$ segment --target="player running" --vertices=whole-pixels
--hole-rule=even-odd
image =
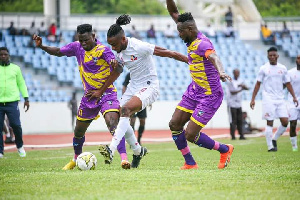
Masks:
[[[82,148],[85,141],[85,133],[91,122],[99,117],[98,113],[101,112],[105,120],[107,127],[113,136],[119,120],[119,110],[120,106],[117,97],[117,91],[112,83],[114,82],[123,70],[118,64],[112,51],[95,38],[95,34],[91,32],[93,27],[89,24],[82,24],[77,27],[77,33],[79,38],[79,42],[72,42],[60,48],[56,47],[44,46],[42,43],[42,38],[36,35],[33,36],[33,40],[35,40],[36,46],[40,48],[49,54],[60,57],[63,56],[76,56],[84,89],[84,95],[81,100],[77,115],[76,125],[74,130],[73,145],[75,156],[68,164],[63,167],[63,170],[69,170],[75,167],[77,158],[82,152]],[[121,163],[122,168],[129,169],[130,167],[127,157],[124,136],[117,147],[120,154],[122,162]]]
[[[131,19],[129,15],[121,15],[109,29],[107,33],[107,40],[113,50],[117,52],[117,59],[124,63],[125,66],[129,69],[131,80],[127,87],[127,88],[120,101],[121,109],[121,116],[114,136],[110,145],[100,145],[99,149],[101,154],[104,156],[107,162],[111,162],[115,151],[121,139],[125,134],[126,141],[131,147],[134,153],[131,165],[132,168],[138,168],[141,158],[146,155],[147,151],[146,147],[141,147],[136,138],[129,121],[132,114],[144,109],[156,101],[159,95],[159,83],[155,65],[153,59],[152,55],[164,57],[169,57],[183,62],[187,62],[187,57],[179,53],[162,48],[139,40],[134,38],[126,37],[124,31],[121,26],[130,23]]]
[[[224,81],[232,79],[225,73],[221,62],[217,55],[211,42],[208,38],[199,31],[191,13],[187,13],[179,14],[178,10],[174,1],[172,0],[166,0],[168,12],[171,16],[177,25],[177,29],[181,38],[187,44],[188,58],[188,62],[192,81],[183,95],[182,99],[176,108],[169,125],[173,138],[177,147],[181,152],[185,160],[185,164],[180,169],[197,169],[198,166],[193,157],[187,144],[187,140],[201,147],[216,150],[220,152],[220,161],[217,168],[224,169],[230,161],[231,156],[234,148],[232,144],[225,145],[213,140],[200,130],[208,123],[220,106],[223,99],[223,92],[220,80]],[[183,128],[188,121],[186,129]]]

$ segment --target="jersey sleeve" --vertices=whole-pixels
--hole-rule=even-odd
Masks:
[[[80,44],[79,42],[74,42],[70,43],[60,48],[60,52],[66,56],[71,57],[71,56],[75,56]]]
[[[201,57],[206,57],[206,58],[212,53],[214,53],[214,48],[212,44],[209,40],[202,40],[200,44],[198,46],[197,51],[198,55],[203,56]]]
[[[137,41],[136,46],[136,50],[139,54],[144,55],[153,55],[155,47],[155,46],[156,45],[152,44],[138,40],[135,41]]]
[[[105,47],[105,50],[102,55],[103,59],[110,65],[111,60],[115,59],[115,56],[111,50],[107,47]]]
[[[18,87],[23,97],[24,98],[29,96],[28,93],[27,87],[24,79],[20,68],[18,66],[17,76],[16,78]]]
[[[259,70],[257,78],[257,81],[262,82],[263,82],[264,74],[263,65]]]

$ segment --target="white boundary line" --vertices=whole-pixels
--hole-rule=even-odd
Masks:
[[[24,145],[25,148],[32,148],[36,149],[41,148],[60,148],[67,147],[71,147],[74,145],[71,143],[66,143],[64,144],[51,144],[37,145],[31,144],[33,145]],[[173,141],[172,137],[167,137],[169,138],[143,138],[143,141],[146,142],[168,142]],[[97,142],[86,142],[85,141],[84,146],[95,146],[101,144],[110,144],[111,141],[101,141]],[[212,139],[223,138],[229,138],[229,134],[220,134],[222,135],[217,135],[211,136]],[[263,133],[258,133],[256,134],[246,135],[248,139],[249,138],[258,137],[263,136]],[[17,148],[13,145],[12,146],[8,146],[4,147],[4,150],[8,150],[15,149]],[[286,135],[288,134],[286,131],[284,135]]]

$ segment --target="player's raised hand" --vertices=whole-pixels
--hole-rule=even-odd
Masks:
[[[35,41],[36,47],[40,47],[42,44],[42,38],[39,36],[35,34],[33,36],[33,40]]]
[[[231,80],[233,79],[231,77],[224,72],[221,72],[220,74],[220,78],[222,82],[226,82],[226,80],[232,81]]]

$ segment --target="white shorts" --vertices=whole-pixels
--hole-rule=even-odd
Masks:
[[[125,92],[122,96],[120,101],[120,105],[121,107],[129,101],[133,96],[137,96],[141,101],[142,102],[142,106],[141,110],[145,109],[148,106],[152,104],[158,99],[159,95],[159,84],[157,83],[145,84],[144,86],[140,87],[132,87],[130,83],[129,83]]]
[[[299,104],[298,107],[295,107],[295,105],[291,103],[289,103],[289,110],[288,108],[289,115],[289,119],[290,121],[295,120],[300,120],[300,108]]]
[[[286,105],[285,101],[268,101],[262,103],[262,118],[266,120],[271,120],[269,121],[279,118],[289,118],[288,109]]]

